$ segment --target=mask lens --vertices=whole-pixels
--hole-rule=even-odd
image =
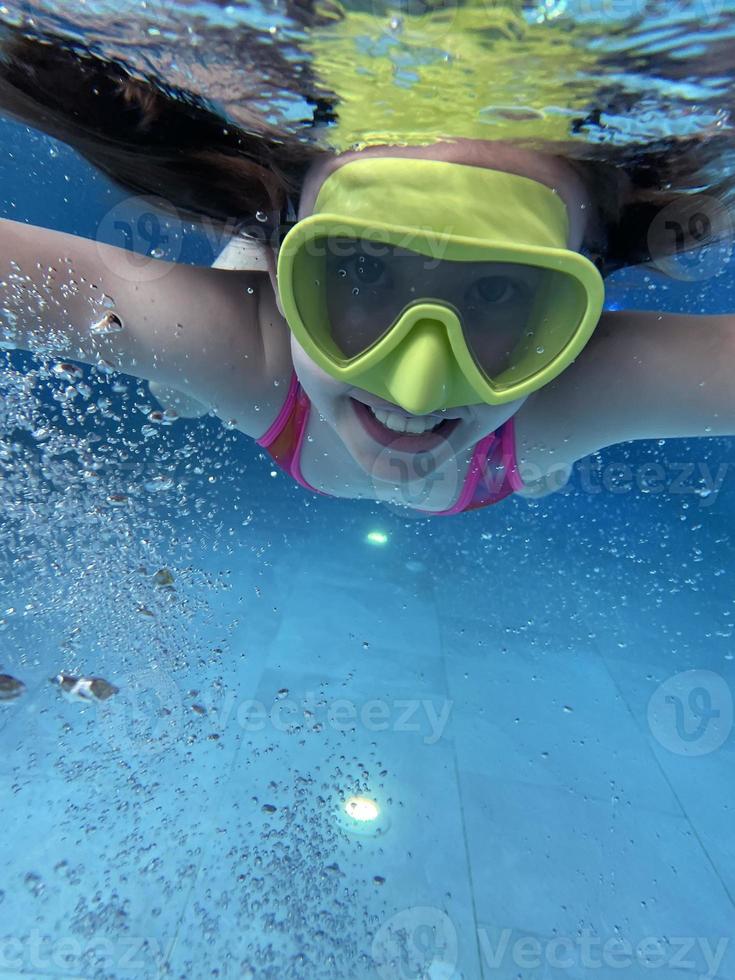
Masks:
[[[499,263],[474,263],[471,270],[472,282],[464,294],[464,301],[460,308],[464,339],[477,367],[499,387],[523,380],[539,371],[559,355],[579,327],[586,308],[586,294],[577,280],[563,272],[530,265]]]
[[[540,268],[512,263],[461,263],[454,275],[461,281],[457,282],[455,303],[460,314],[465,341],[474,360],[483,373],[492,378],[507,370],[512,363],[515,353],[522,344],[525,337],[533,333],[532,317],[544,274]]]
[[[465,344],[480,371],[490,380],[511,384],[534,373],[550,362],[563,348],[579,325],[586,305],[582,288],[565,273],[522,263],[487,261],[458,261],[427,256],[399,246],[366,239],[328,236],[316,242],[321,267],[314,281],[319,284],[330,341],[339,355],[349,360],[371,349],[397,322],[406,308],[418,302],[439,302],[452,308],[460,318]]]
[[[326,303],[332,340],[344,357],[352,358],[369,349],[390,329],[413,294],[406,291],[406,275],[409,270],[401,262],[401,257],[394,246],[363,239],[334,238],[328,241],[325,268]]]

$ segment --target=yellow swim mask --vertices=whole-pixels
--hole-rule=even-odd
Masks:
[[[278,286],[282,307],[290,328],[308,355],[332,377],[363,389],[418,415],[479,402],[497,405],[526,396],[551,381],[573,361],[591,336],[602,311],[605,289],[599,271],[586,257],[567,249],[568,215],[562,199],[546,185],[525,177],[457,163],[410,158],[368,157],[348,162],[330,174],[322,184],[311,216],[295,224],[285,237],[278,258]]]

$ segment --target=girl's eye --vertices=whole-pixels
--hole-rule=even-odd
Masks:
[[[485,277],[473,283],[471,288],[482,302],[489,305],[499,305],[507,303],[516,298],[519,291],[516,283],[510,277],[499,275]]]

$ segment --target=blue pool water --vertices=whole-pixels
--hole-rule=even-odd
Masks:
[[[86,427],[65,426],[48,384],[21,390],[31,356],[12,351],[4,367],[6,405],[15,399],[29,427],[2,433],[16,461],[4,474],[0,549],[0,670],[25,682],[24,697],[0,705],[3,849],[0,867],[0,977],[155,978],[530,980],[665,976],[735,980],[734,653],[735,441],[722,437],[613,446],[579,466],[566,491],[534,502],[516,500],[450,520],[425,520],[374,503],[318,498],[292,483],[255,445],[209,417],[141,437],[150,394],[130,378],[111,419],[91,414]],[[126,197],[66,148],[15,123],[2,123],[0,215],[93,238]],[[733,310],[735,270],[724,260],[719,276],[687,284],[641,268],[616,274],[609,285],[608,306],[722,313]],[[113,443],[100,479],[134,499],[132,513],[98,508],[94,489],[71,478],[91,432]],[[121,690],[104,704],[69,703],[48,679],[62,672],[103,676]],[[187,225],[177,246],[180,262],[210,264],[218,245]],[[347,817],[344,802],[365,796],[380,809],[376,820]],[[68,441],[45,455],[37,427],[42,416]],[[167,474],[173,485],[162,493],[144,493],[145,482]],[[152,575],[167,567],[174,589],[157,587]]]

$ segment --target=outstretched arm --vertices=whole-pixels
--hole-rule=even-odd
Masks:
[[[0,218],[0,339],[11,339],[21,348],[34,350],[49,344],[52,352],[62,358],[94,364],[103,359],[118,370],[179,391],[214,410],[224,419],[236,419],[238,429],[258,438],[276,412],[283,392],[272,383],[289,373],[287,332],[278,314],[267,274],[176,264],[132,254],[123,249],[64,233]]]
[[[634,440],[735,434],[735,314],[697,316],[643,311],[618,311],[604,313],[592,339],[575,362],[551,384],[528,398],[516,418],[517,453],[528,496],[541,496],[564,485],[575,461],[609,445]]]

